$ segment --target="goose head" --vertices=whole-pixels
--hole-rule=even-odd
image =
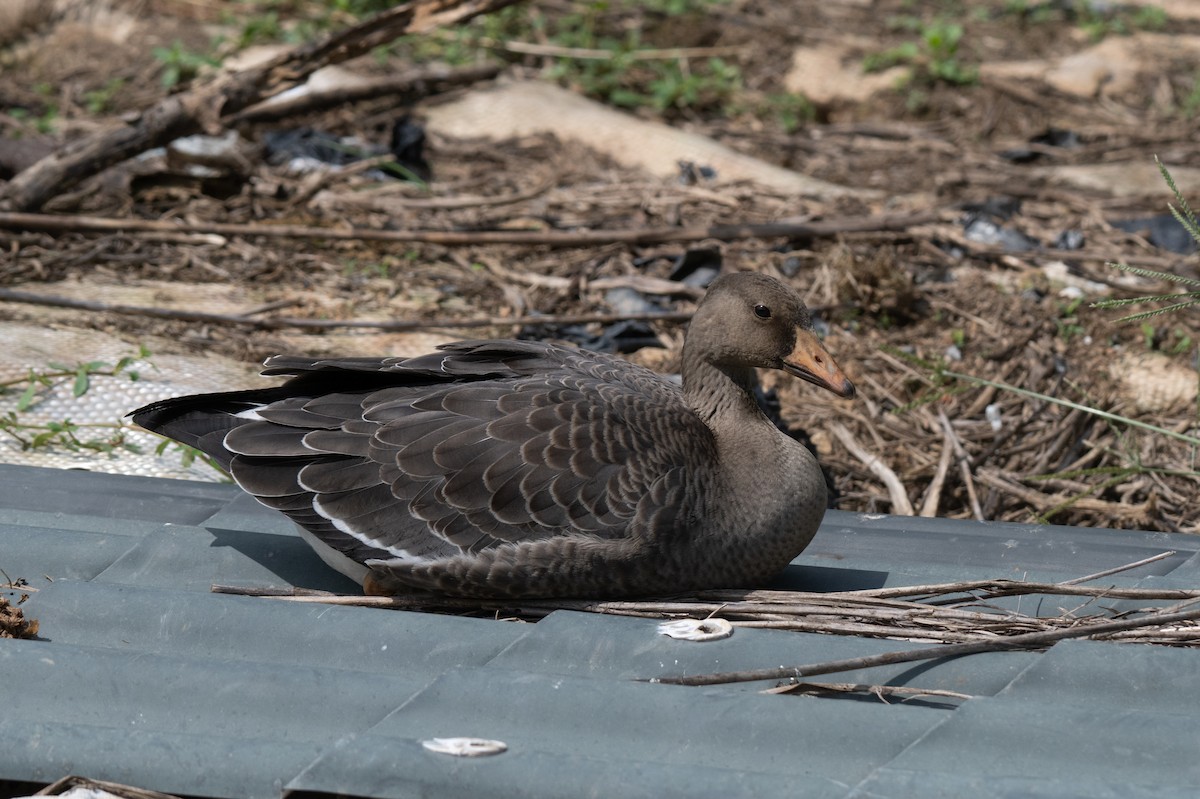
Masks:
[[[756,273],[741,272],[721,276],[712,284],[692,320],[684,347],[684,382],[688,385],[689,371],[698,371],[700,363],[710,365],[744,386],[752,383],[754,368],[779,369],[827,390],[842,398],[852,398],[857,391],[817,337],[809,311],[797,293],[776,279]]]

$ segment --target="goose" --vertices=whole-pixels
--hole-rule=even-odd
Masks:
[[[461,341],[418,357],[271,357],[262,374],[288,378],[276,387],[174,398],[152,403],[129,414],[140,427],[202,450],[221,464],[244,491],[298,523],[301,534],[327,563],[377,595],[423,592],[479,598],[630,597],[760,585],[780,572],[811,542],[827,507],[825,479],[813,454],[770,422],[755,400],[756,369],[779,369],[849,400],[856,390],[816,336],[810,313],[796,292],[773,277],[739,271],[715,279],[693,316],[682,351],[682,384],[620,358],[550,343],[508,340]]]

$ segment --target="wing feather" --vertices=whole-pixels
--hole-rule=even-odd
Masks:
[[[134,414],[140,421],[203,442],[221,462],[230,462],[235,480],[265,504],[282,510],[325,542],[358,561],[431,558],[562,535],[615,538],[627,535],[634,517],[653,512],[654,486],[704,448],[712,435],[683,402],[680,389],[663,377],[619,359],[536,342],[481,341],[457,343],[420,358],[270,359],[264,373],[291,376],[281,387],[220,395],[214,411],[196,397],[158,403]]]

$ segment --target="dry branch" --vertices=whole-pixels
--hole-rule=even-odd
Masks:
[[[680,322],[690,320],[691,312],[624,313],[503,316],[493,316],[481,318],[435,318],[419,320],[382,320],[378,321],[313,319],[286,317],[253,318],[252,314],[263,313],[263,308],[252,309],[241,315],[211,313],[143,306],[122,305],[37,294],[16,290],[0,288],[0,302],[11,302],[113,314],[261,329],[280,329],[291,328],[321,330],[353,328],[395,332],[442,328],[466,328],[537,325],[608,324],[624,321],[657,321]]]
[[[1068,628],[993,638],[989,640],[939,646],[915,650],[895,651],[879,655],[796,666],[690,676],[653,678],[649,682],[695,686],[779,679],[797,679],[824,674],[918,661],[956,657],[972,654],[1020,649],[1038,649],[1065,639],[1107,635],[1151,626],[1166,627],[1170,625],[1200,619],[1200,606],[1172,613],[1154,613],[1135,618],[1116,621],[1080,623]]]
[[[888,697],[901,697],[906,700],[910,698],[941,697],[965,700],[975,698],[971,695],[942,689],[926,689],[903,686],[897,686],[870,684],[811,682],[806,681],[786,684],[765,690],[761,693],[780,694],[820,694],[824,693],[867,694],[875,696],[886,703]]]
[[[829,427],[835,437],[885,485],[895,514],[910,516],[914,515],[914,510],[903,484],[897,475],[880,457],[869,451],[841,424],[835,423]]]
[[[167,97],[126,125],[85,137],[22,171],[8,183],[3,200],[8,207],[21,210],[38,209],[54,196],[110,166],[179,137],[203,131],[215,132],[227,119],[273,95],[301,84],[316,69],[355,58],[402,35],[427,32],[441,26],[453,24],[514,4],[518,0],[414,0],[381,13],[361,23],[288,51],[262,65],[222,75],[187,91]]]
[[[340,229],[295,225],[247,224],[208,222],[182,223],[158,220],[124,219],[89,216],[68,216],[0,211],[0,229],[95,233],[173,232],[206,233],[227,236],[425,243],[449,246],[502,244],[543,245],[559,247],[586,247],[609,244],[647,245],[716,239],[726,241],[762,238],[813,238],[830,237],[849,232],[872,230],[900,230],[929,221],[935,214],[888,215],[756,224],[724,224],[707,226],[565,231],[519,231],[497,230],[467,231]]]
[[[272,120],[314,111],[333,106],[385,96],[394,97],[398,103],[410,102],[420,98],[442,93],[458,87],[492,79],[501,71],[500,65],[486,64],[452,68],[439,66],[418,69],[399,75],[373,79],[351,85],[307,92],[284,100],[260,103],[245,109],[234,116],[229,122]]]

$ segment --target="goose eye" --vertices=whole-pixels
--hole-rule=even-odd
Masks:
[[[754,312],[757,317],[761,319],[766,319],[770,318],[772,314],[770,309],[766,305],[759,304],[754,307]]]

